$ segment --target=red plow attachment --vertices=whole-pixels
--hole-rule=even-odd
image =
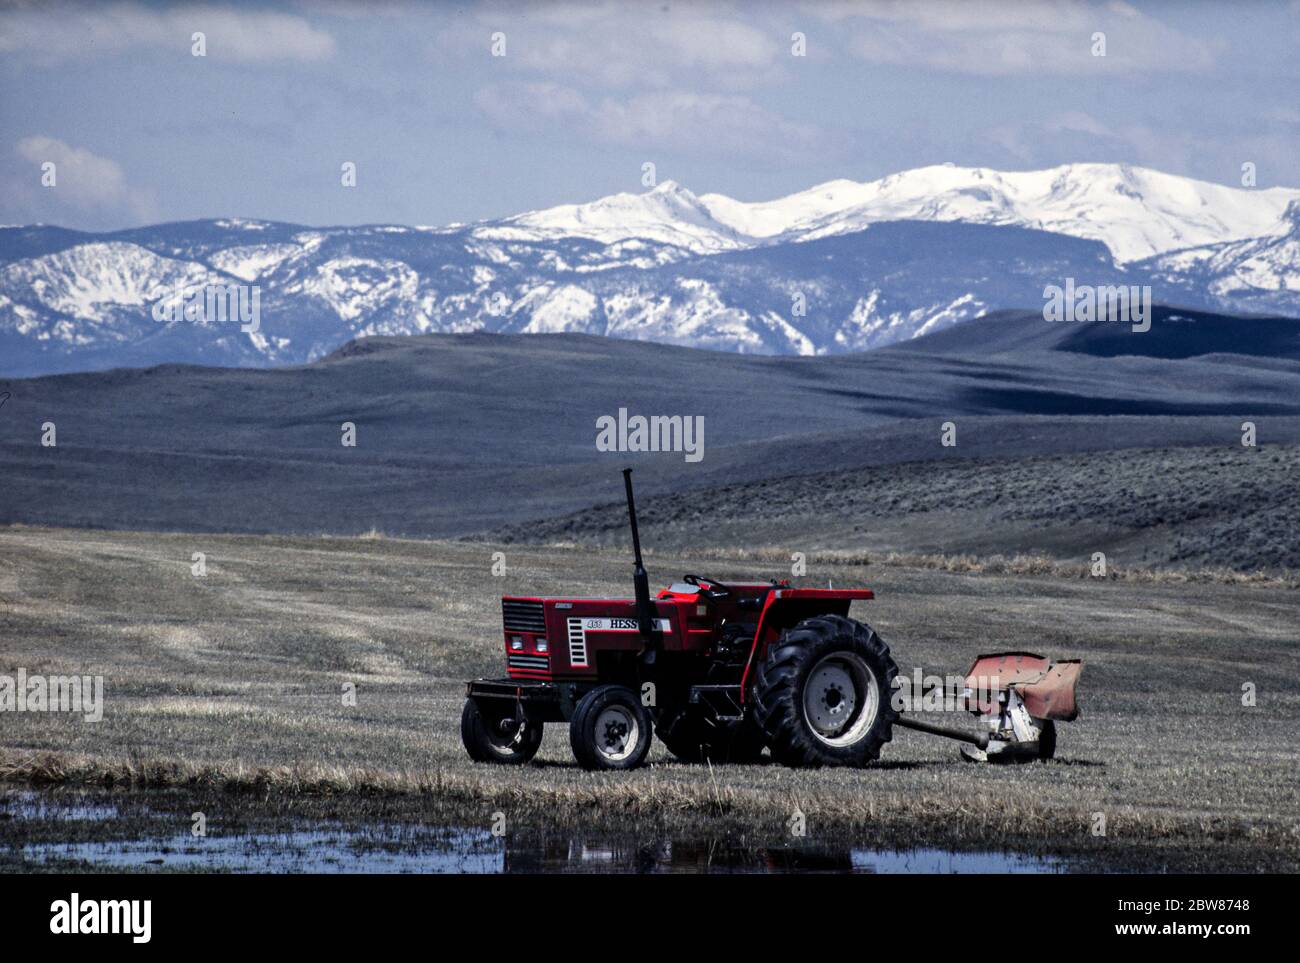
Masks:
[[[967,743],[960,748],[965,759],[978,762],[1021,761],[1053,758],[1056,746],[1056,721],[1074,721],[1079,715],[1076,692],[1083,665],[1081,660],[1054,661],[1032,653],[1010,652],[979,655],[966,674],[962,698],[965,710],[981,719],[981,731],[974,733],[923,722],[914,715],[899,716],[896,725],[954,739]]]

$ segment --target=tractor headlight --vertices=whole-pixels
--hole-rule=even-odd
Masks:
[[[522,636],[510,636],[510,649],[518,651],[524,649],[524,640]]]
[[[535,651],[538,653],[548,653],[548,643],[546,639],[535,639]]]

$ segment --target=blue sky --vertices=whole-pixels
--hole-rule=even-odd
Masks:
[[[1123,161],[1228,184],[1240,184],[1242,163],[1255,164],[1259,187],[1300,184],[1300,2],[913,2],[894,3],[418,4],[311,3],[170,5],[130,3],[0,6],[0,223],[46,222],[93,230],[212,216],[250,216],[316,225],[384,222],[428,225],[487,218],[640,189],[643,163],[699,193],[720,192],[748,200],[771,198],[835,178],[863,180],[934,162],[1026,169],[1074,161]],[[41,164],[56,163],[57,186],[41,187]],[[342,187],[340,167],[357,164],[357,187]],[[204,33],[207,56],[192,56],[193,33]],[[806,57],[791,53],[796,31],[806,37]],[[493,34],[505,34],[505,56],[493,56]],[[1105,56],[1095,56],[1097,33],[1105,34]]]

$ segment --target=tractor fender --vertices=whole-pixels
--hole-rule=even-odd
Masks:
[[[828,589],[792,588],[781,586],[769,591],[760,614],[751,648],[741,680],[741,704],[748,702],[750,685],[756,674],[759,661],[765,656],[769,645],[781,636],[782,632],[806,619],[821,615],[834,615],[847,617],[852,601],[874,599],[874,593],[869,589]]]

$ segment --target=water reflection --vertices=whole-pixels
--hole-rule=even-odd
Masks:
[[[461,873],[484,874],[626,873],[639,874],[698,873],[1014,873],[1069,872],[1062,860],[1001,852],[962,852],[939,849],[883,850],[816,844],[805,839],[777,845],[731,839],[683,838],[652,840],[594,835],[522,832],[497,837],[486,829],[399,822],[349,825],[336,821],[302,819],[271,821],[243,833],[222,833],[219,820],[210,822],[208,836],[193,837],[188,820],[173,813],[151,810],[136,796],[128,811],[109,802],[79,795],[0,793],[0,853],[6,866],[21,869],[75,869],[93,867],[130,871],[249,872],[260,873]]]

